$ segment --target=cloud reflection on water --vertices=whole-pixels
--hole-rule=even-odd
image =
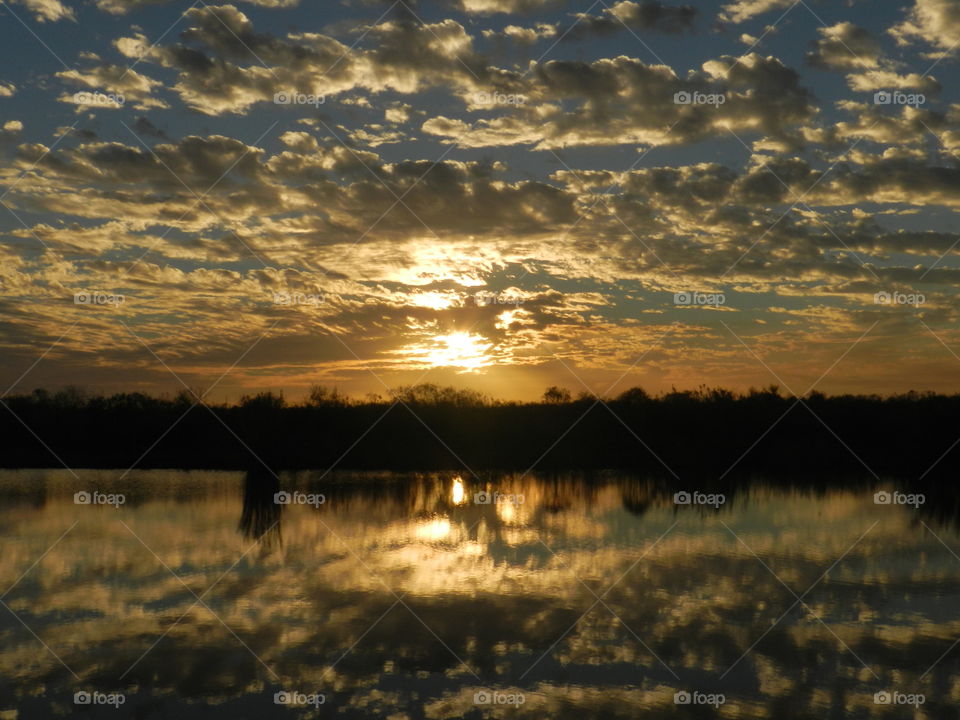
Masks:
[[[275,506],[269,474],[134,472],[119,484],[118,473],[82,471],[86,484],[128,494],[122,509],[73,505],[77,483],[63,471],[0,472],[0,527],[5,551],[0,559],[0,585],[6,588],[27,572],[3,600],[81,679],[80,685],[9,612],[0,626],[0,709],[69,715],[74,686],[126,690],[128,706],[181,716],[235,717],[238,707],[267,717],[278,710],[269,697],[278,686],[327,693],[324,712],[353,717],[630,717],[647,710],[659,717],[697,717],[698,709],[673,705],[675,691],[692,688],[726,694],[716,716],[732,718],[831,717],[896,717],[907,709],[874,706],[873,693],[886,687],[924,693],[928,702],[910,717],[950,718],[960,694],[960,654],[949,654],[921,680],[920,676],[960,637],[960,562],[941,542],[958,547],[956,526],[937,524],[910,508],[875,505],[867,488],[817,492],[760,485],[734,493],[720,511],[680,507],[653,485],[613,477],[589,483],[573,478],[503,476],[484,486],[467,477],[425,476],[406,481],[371,478],[314,485],[311,473],[282,476],[283,486],[326,493],[322,506]],[[474,706],[473,693],[486,687],[525,693],[521,708]],[[500,491],[500,500],[478,505],[474,492]],[[29,568],[76,519],[80,521],[33,569]],[[800,595],[829,569],[803,601],[774,626]]]

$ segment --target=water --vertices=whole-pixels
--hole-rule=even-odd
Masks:
[[[674,504],[671,492],[628,478],[500,477],[485,483],[448,474],[411,477],[283,475],[277,487],[269,476],[219,472],[117,471],[0,471],[0,591],[7,589],[0,612],[0,718],[88,717],[131,718],[641,718],[957,718],[960,691],[960,548],[956,526],[939,518],[933,508],[874,503],[873,489],[798,490],[761,483],[730,494],[719,508]],[[101,492],[120,506],[74,503],[77,491]],[[273,493],[284,488],[315,504],[275,505]],[[475,492],[501,492],[496,502],[476,503]],[[874,693],[887,691],[895,702],[878,705]],[[75,704],[77,692],[91,693],[93,704]]]

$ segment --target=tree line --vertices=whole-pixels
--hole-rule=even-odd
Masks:
[[[896,395],[826,395],[816,392],[800,398],[784,394],[775,386],[741,392],[705,387],[651,394],[638,387],[604,398],[550,386],[536,402],[501,401],[468,389],[423,384],[399,387],[382,396],[352,398],[331,387],[314,386],[303,400],[291,403],[280,393],[266,391],[245,395],[237,403],[208,403],[199,391],[159,397],[142,393],[94,394],[72,386],[56,391],[39,390],[2,399],[10,412],[0,413],[0,432],[6,441],[0,462],[4,467],[147,467],[248,469],[252,467],[377,470],[433,470],[622,469],[704,484],[747,473],[810,473],[897,477],[916,481],[948,476],[960,469],[960,396],[913,392]]]

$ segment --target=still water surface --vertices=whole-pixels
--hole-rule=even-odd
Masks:
[[[137,471],[23,471],[0,472],[0,717],[209,718],[711,718],[960,718],[960,541],[956,527],[926,507],[876,504],[872,489],[800,490],[760,483],[730,494],[719,508],[675,504],[672,493],[633,479],[505,476],[482,481],[454,475],[322,477],[314,473],[251,476],[228,472]],[[78,691],[123,697],[123,703],[75,705]],[[99,492],[119,506],[74,503],[78,491]],[[273,494],[283,489],[312,504],[276,504]]]

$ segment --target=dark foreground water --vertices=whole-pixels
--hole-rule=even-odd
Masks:
[[[960,537],[930,506],[875,502],[874,488],[810,492],[760,484],[707,505],[677,505],[671,493],[625,478],[503,477],[484,482],[456,475],[327,477],[311,474],[248,477],[241,473],[76,471],[0,471],[0,718],[92,717],[115,718],[665,718],[959,718],[960,701]],[[291,504],[275,503],[277,491],[291,491]]]

